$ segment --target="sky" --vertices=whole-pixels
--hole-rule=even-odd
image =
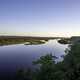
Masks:
[[[17,35],[34,36],[71,36],[75,35],[79,36],[80,34],[80,0],[0,0],[0,35]]]

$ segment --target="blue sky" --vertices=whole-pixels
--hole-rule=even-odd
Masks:
[[[0,0],[0,34],[3,35],[19,35],[36,36],[65,36],[80,35],[80,0]]]

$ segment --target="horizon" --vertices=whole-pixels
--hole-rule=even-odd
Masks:
[[[63,37],[78,36],[80,35],[80,5],[79,6],[80,1],[78,0],[0,0],[0,12],[1,10],[0,15],[0,35],[8,35],[25,36],[33,36],[50,37],[61,37],[59,36]]]
[[[35,36],[29,35],[31,36],[23,35],[6,35],[8,34],[2,35],[0,33],[0,37],[5,37],[9,36],[14,37],[50,37],[55,38],[59,37],[62,38],[60,37],[67,38],[76,37],[80,37],[80,35],[78,36],[79,35],[74,36],[76,35],[68,36]]]

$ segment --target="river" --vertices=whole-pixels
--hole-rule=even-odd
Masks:
[[[57,40],[50,40],[44,44],[34,45],[30,45],[18,44],[10,45],[6,46],[8,45],[0,46],[0,76],[3,77],[1,76],[5,76],[9,77],[11,73],[12,74],[13,74],[15,73],[17,69],[24,68],[33,68],[34,66],[32,65],[32,61],[34,61],[40,58],[40,56],[41,56],[52,53],[52,54],[57,57],[59,58],[55,60],[57,61],[61,61],[64,59],[60,56],[65,55],[65,52],[64,52],[68,45],[64,45],[57,42]]]

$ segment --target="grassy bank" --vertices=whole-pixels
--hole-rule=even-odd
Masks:
[[[36,39],[20,39],[14,38],[16,39],[12,38],[13,39],[7,38],[9,39],[5,38],[7,39],[0,39],[0,45],[7,45],[16,44],[20,44],[25,43],[27,46],[28,44],[25,42],[29,42],[29,45],[32,44],[41,44],[45,43],[45,39],[44,41],[42,40],[37,39],[39,40]]]
[[[61,44],[70,44],[71,42],[70,38],[63,38],[57,41]]]

